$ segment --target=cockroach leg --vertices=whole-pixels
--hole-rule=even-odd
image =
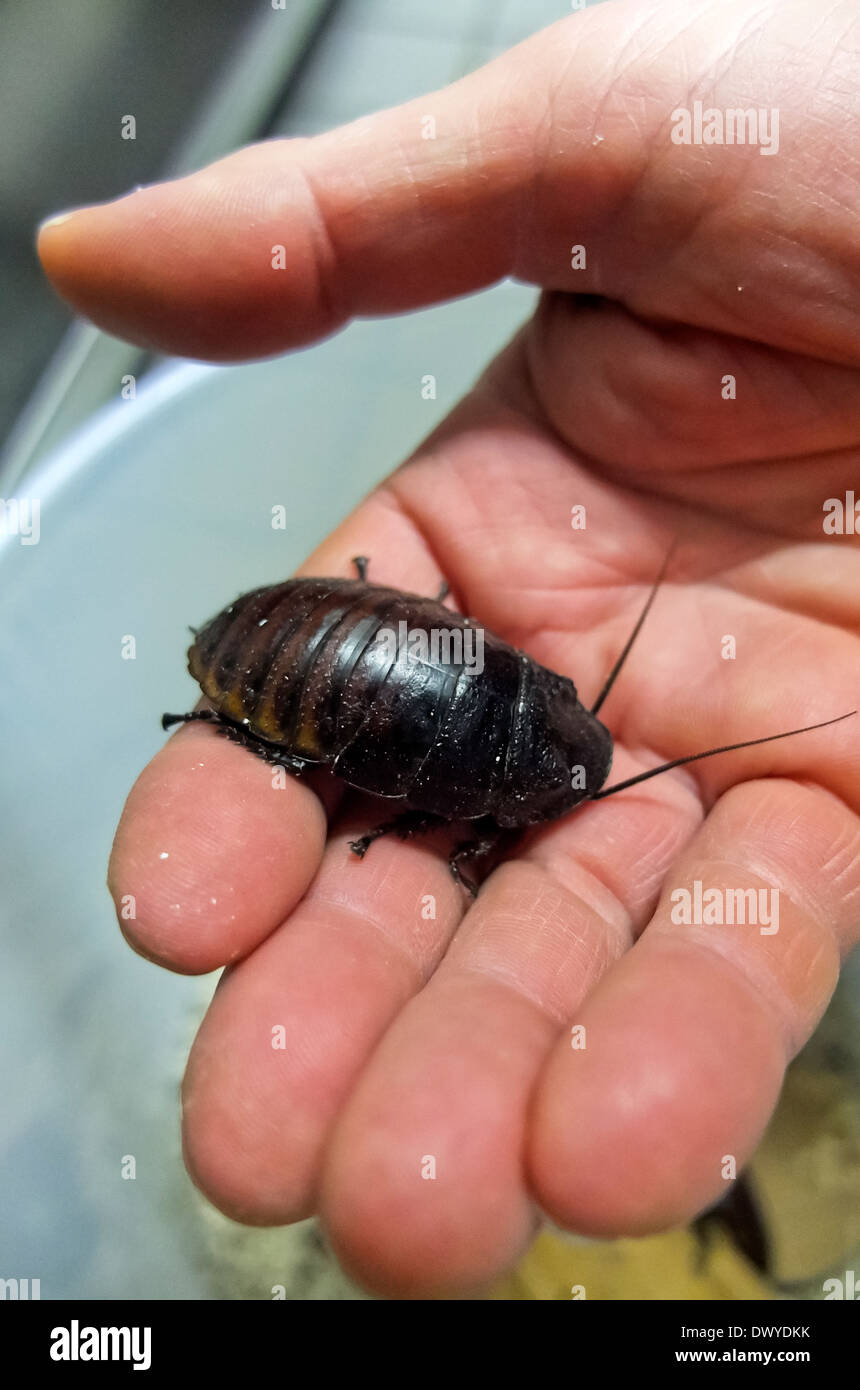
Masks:
[[[298,777],[312,765],[309,761],[289,752],[281,746],[270,744],[256,737],[245,728],[226,719],[218,721],[218,730],[232,741],[248,749],[261,759],[271,765],[281,767]]]
[[[452,878],[475,899],[478,893],[478,886],[461,873],[460,863],[467,860],[476,860],[484,857],[497,847],[505,832],[493,822],[490,817],[476,823],[475,829],[480,832],[476,838],[462,842],[453,848],[449,857],[449,866]]]
[[[217,712],[210,709],[203,709],[181,714],[174,714],[166,713],[162,715],[161,722],[162,729],[166,731],[175,725],[181,723],[188,723],[196,721],[222,723],[221,719]]]
[[[407,839],[435,828],[446,823],[445,819],[439,815],[413,810],[407,810],[397,817],[376,827],[354,841],[349,842],[349,847],[358,858],[363,858],[371,844],[378,839],[392,833],[403,839]]]
[[[202,709],[183,714],[164,714],[161,721],[163,729],[167,730],[177,723],[204,722],[214,725],[218,732],[251,751],[268,763],[279,766],[295,775],[300,775],[311,765],[308,760],[290,753],[281,746],[269,744],[253,735],[243,726],[210,709]]]
[[[358,579],[362,582],[367,582],[369,562],[368,556],[357,556],[353,558],[352,562],[355,567]],[[443,580],[436,596],[436,601],[441,602],[446,598],[450,591],[450,587],[447,580]]]

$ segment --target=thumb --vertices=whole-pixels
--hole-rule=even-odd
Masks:
[[[837,0],[712,0],[691,17],[688,4],[624,1],[567,17],[451,87],[313,139],[273,140],[244,149],[197,173],[49,221],[40,229],[39,254],[51,282],[74,307],[114,334],[160,350],[219,361],[264,356],[320,338],[354,316],[397,312],[463,294],[510,275],[548,288],[609,296],[639,316],[681,321],[839,360],[855,360],[860,252],[856,240],[848,152],[857,142],[860,113],[845,97],[851,51]],[[731,144],[675,144],[672,113],[700,101],[707,107],[778,111],[778,142]]]

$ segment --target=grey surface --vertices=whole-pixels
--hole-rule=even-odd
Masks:
[[[133,956],[119,935],[103,881],[111,839],[127,789],[162,741],[160,711],[189,704],[195,691],[183,668],[188,624],[204,619],[240,590],[287,575],[313,544],[444,415],[533,303],[533,292],[507,283],[483,295],[407,317],[356,324],[323,345],[274,362],[240,369],[171,364],[142,383],[135,401],[114,404],[30,477],[26,494],[41,500],[41,540],[31,547],[0,536],[0,655],[6,715],[0,817],[4,830],[4,873],[0,898],[3,1118],[0,1145],[0,1278],[41,1278],[42,1297],[207,1297],[214,1288],[197,1203],[180,1163],[176,1093],[186,1047],[213,983],[174,977]],[[438,400],[421,400],[420,377],[430,370],[438,376]],[[271,530],[271,507],[287,506],[288,530]],[[137,1179],[122,1180],[120,1162],[129,1153],[137,1158]],[[136,638],[136,660],[121,659],[122,637]]]
[[[46,284],[33,249],[36,223],[61,209],[111,198],[158,176],[187,133],[212,83],[216,82],[259,4],[256,0],[178,0],[153,5],[151,0],[39,0],[39,4],[14,2],[0,6],[0,270],[0,335],[0,441],[5,437],[73,316]],[[127,113],[137,117],[137,139],[121,139],[121,119]]]
[[[288,9],[249,8],[249,0],[241,0],[225,24],[214,23],[218,38],[213,48],[223,62],[204,84],[168,82],[173,100],[184,101],[182,121],[171,120],[171,103],[152,105],[153,91],[160,92],[163,48],[171,48],[170,62],[195,44],[195,27],[180,24],[175,31],[155,21],[153,10],[143,15],[144,62],[136,51],[130,83],[128,52],[118,74],[125,87],[91,83],[108,107],[99,120],[81,118],[80,101],[67,95],[67,110],[87,135],[82,142],[90,155],[88,168],[59,178],[49,168],[42,175],[42,189],[59,199],[58,186],[75,190],[64,200],[73,204],[96,201],[91,188],[99,175],[114,195],[128,190],[132,170],[145,181],[185,174],[225,155],[243,143],[256,139],[271,119],[327,16],[333,15],[337,0],[291,0]],[[139,378],[153,367],[154,356],[77,318],[68,328],[0,448],[0,489],[7,497],[30,467],[116,394],[118,384],[129,373]],[[11,205],[17,219],[16,236],[0,262],[0,287],[14,287],[21,299],[13,305],[17,328],[15,354],[7,354],[0,370],[0,436],[4,432],[3,371],[24,383],[48,347],[45,324],[63,310],[42,276],[35,257],[31,201],[15,183],[15,159],[11,159]],[[120,139],[116,107],[109,108],[120,94],[139,124],[139,142]],[[100,32],[79,46],[93,63],[105,54],[105,35]],[[35,36],[24,33],[17,45],[16,60],[26,70],[28,36],[32,50]],[[88,0],[77,0],[85,18],[94,18]],[[232,26],[243,19],[247,22],[236,32]]]

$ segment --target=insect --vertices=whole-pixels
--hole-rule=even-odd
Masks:
[[[352,851],[361,858],[374,840],[393,831],[404,838],[449,822],[470,822],[474,834],[454,847],[448,859],[452,874],[473,896],[478,889],[460,870],[464,862],[486,857],[504,835],[561,817],[583,801],[605,798],[685,763],[827,726],[839,719],[681,757],[603,789],[612,764],[613,737],[597,716],[642,626],[665,573],[668,555],[631,634],[590,711],[580,703],[574,684],[442,604],[447,585],[435,600],[368,583],[366,557],[355,558],[357,579],[294,579],[244,594],[194,634],[187,665],[213,708],[162,717],[162,727],[194,720],[208,720],[259,755],[297,774],[316,767],[326,767],[350,786],[394,802],[401,813],[351,843]],[[467,659],[480,637],[481,667]]]

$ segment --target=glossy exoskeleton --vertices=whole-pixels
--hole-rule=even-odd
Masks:
[[[358,579],[294,579],[244,594],[197,632],[188,653],[189,669],[213,708],[186,715],[164,715],[163,726],[193,719],[208,719],[259,754],[297,773],[323,766],[354,788],[396,802],[402,813],[350,845],[360,857],[377,836],[394,831],[405,837],[444,822],[472,822],[475,835],[453,849],[449,860],[454,877],[475,892],[460,873],[460,862],[487,854],[504,831],[515,831],[562,816],[582,801],[608,795],[685,762],[730,749],[716,749],[677,760],[601,792],[612,762],[613,737],[596,715],[639,631],[662,578],[662,571],[631,636],[591,711],[581,704],[571,680],[548,669],[441,603],[431,599],[367,583],[365,558],[358,557]],[[412,638],[444,633],[435,646]]]

